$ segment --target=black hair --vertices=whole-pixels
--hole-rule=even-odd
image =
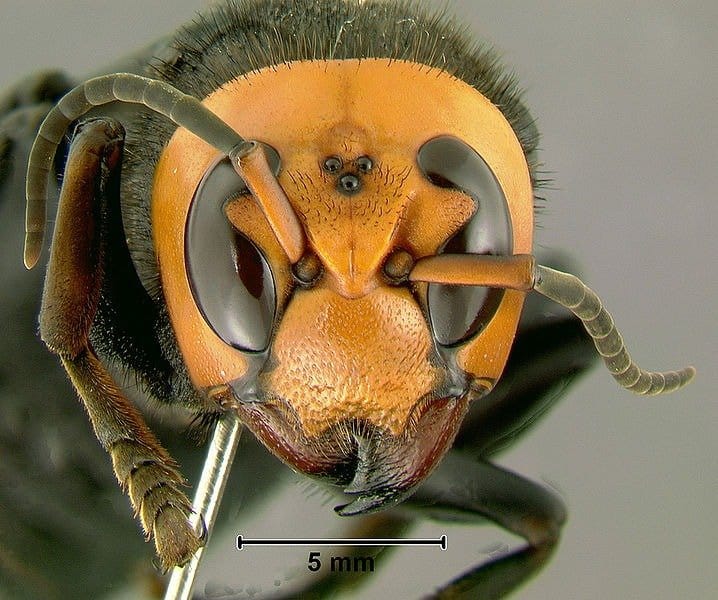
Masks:
[[[205,10],[193,22],[178,31],[147,65],[145,75],[169,82],[182,91],[202,99],[230,80],[263,68],[293,61],[376,58],[409,61],[440,69],[473,86],[501,110],[519,139],[528,163],[534,188],[538,185],[535,156],[538,136],[534,121],[521,99],[521,91],[513,75],[502,66],[495,52],[488,45],[476,42],[467,29],[444,11],[432,11],[412,0],[230,0]],[[111,310],[113,316],[102,321],[114,324],[111,333],[115,341],[105,350],[151,381],[149,392],[156,396],[183,396],[185,405],[196,405],[167,317],[152,240],[150,202],[156,164],[176,125],[159,115],[139,109],[135,120],[126,124],[128,134],[123,165],[121,217],[132,263],[154,306],[150,321],[138,328],[130,324],[138,308],[127,290],[140,288],[128,280],[114,284],[115,291],[106,290],[104,314]],[[155,328],[155,340],[146,341],[148,327]],[[117,322],[127,322],[123,332]],[[141,310],[148,311],[146,301]]]

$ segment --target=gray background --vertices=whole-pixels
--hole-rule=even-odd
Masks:
[[[557,180],[536,241],[545,247],[568,250],[582,266],[586,281],[599,293],[616,320],[637,362],[648,369],[668,369],[691,363],[698,368],[698,377],[689,389],[671,396],[643,399],[618,389],[603,368],[583,379],[529,437],[501,459],[502,464],[535,479],[549,481],[561,491],[571,511],[560,548],[549,567],[517,596],[524,598],[710,598],[718,591],[718,502],[718,406],[714,392],[716,385],[716,206],[718,141],[714,116],[718,99],[718,7],[713,1],[544,2],[447,2],[479,37],[492,41],[519,75],[542,132],[542,158]],[[192,17],[199,3],[186,1],[48,2],[4,0],[0,9],[0,84],[4,87],[20,76],[39,67],[58,66],[81,78]],[[495,528],[451,528],[450,551],[408,550],[376,575],[361,597],[413,597],[482,558],[495,542],[517,543]],[[285,535],[299,521],[301,535],[311,535],[331,510],[318,496],[309,497],[300,483],[288,481],[290,509],[274,503],[245,526],[243,515],[237,523],[249,535]],[[250,572],[266,590],[292,566],[303,571],[305,551],[280,556],[281,571],[255,575],[277,552],[234,555],[228,538],[216,537],[213,552],[231,565],[203,575],[204,580],[223,574],[234,585],[246,584]],[[416,535],[437,535],[448,528],[429,524],[412,532]]]

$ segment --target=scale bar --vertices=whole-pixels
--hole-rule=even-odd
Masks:
[[[439,546],[443,550],[447,550],[447,537],[445,533],[438,538],[420,539],[380,538],[328,538],[306,539],[283,539],[279,538],[251,539],[246,539],[241,535],[236,536],[236,550],[242,550],[245,546],[254,545],[277,546]]]

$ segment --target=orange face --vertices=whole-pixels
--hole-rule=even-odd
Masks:
[[[502,373],[516,330],[524,294],[517,291],[461,290],[394,277],[396,266],[445,251],[496,254],[527,254],[531,252],[533,196],[527,163],[515,134],[501,112],[475,89],[445,73],[415,63],[370,59],[298,62],[266,69],[231,81],[205,99],[204,104],[244,137],[257,140],[274,149],[280,158],[277,178],[302,226],[306,238],[304,258],[292,266],[255,198],[237,182],[230,194],[217,171],[218,151],[180,127],[169,142],[157,166],[152,203],[153,230],[166,302],[181,351],[194,385],[200,390],[223,397],[275,454],[301,471],[334,479],[358,496],[357,512],[394,501],[423,479],[449,447],[475,390],[490,389]],[[201,225],[215,213],[214,229]]]

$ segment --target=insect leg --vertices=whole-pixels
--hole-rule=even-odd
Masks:
[[[455,520],[459,518],[486,518],[525,539],[527,544],[474,567],[443,586],[430,597],[436,599],[479,598],[486,599],[501,598],[521,585],[544,566],[558,543],[561,529],[566,517],[565,508],[561,500],[547,489],[517,475],[487,462],[475,460],[454,451],[448,455],[437,470],[408,502],[419,507],[433,518]]]
[[[192,506],[181,488],[185,483],[176,463],[151,432],[140,413],[124,395],[95,354],[88,338],[98,307],[103,277],[103,216],[110,201],[118,196],[124,130],[112,119],[96,119],[80,125],[71,147],[66,168],[40,315],[40,334],[50,349],[59,355],[86,408],[98,440],[111,455],[116,476],[126,490],[148,537],[153,537],[161,564],[165,569],[188,561],[202,542],[188,521]]]
[[[7,178],[10,169],[11,157],[13,143],[11,139],[2,132],[0,130],[0,189]]]
[[[621,335],[618,331],[611,316],[604,307],[599,297],[576,276],[536,264],[534,290],[567,308],[580,318],[589,334],[594,340],[595,346],[615,380],[623,387],[641,395],[655,395],[674,391],[689,383],[695,375],[695,369],[690,366],[677,371],[655,372],[642,369],[632,360],[626,349]]]
[[[201,519],[206,529],[206,539],[210,536],[215,523],[241,433],[241,424],[236,413],[228,412],[216,425],[197,489],[194,504],[199,512],[195,520]],[[176,567],[173,571],[165,593],[165,600],[189,600],[204,548],[199,548],[188,563],[181,567]]]
[[[55,103],[72,85],[68,78],[60,71],[42,71],[23,79],[0,96],[0,193],[4,192],[3,188],[9,179],[14,179],[12,187],[5,195],[13,194],[24,185],[24,172],[21,176],[17,166],[26,164],[30,148],[42,121]]]
[[[72,83],[63,72],[55,70],[44,70],[25,77],[0,98],[0,116],[16,109],[47,102],[54,103],[72,87]]]
[[[580,320],[547,299],[537,295],[529,295],[526,300],[522,320],[503,375],[490,393],[473,402],[453,446],[475,457],[485,457],[509,446],[527,429],[540,419],[564,393],[573,380],[597,363],[597,357],[591,338],[586,332]]]

